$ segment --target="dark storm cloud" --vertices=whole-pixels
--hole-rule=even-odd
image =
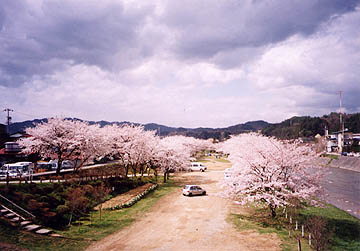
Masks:
[[[282,41],[295,34],[309,35],[314,33],[322,23],[327,21],[331,18],[354,10],[360,1],[356,0],[304,0],[286,1],[280,0],[276,1],[272,0],[255,1],[251,0],[237,1],[207,1],[209,0],[197,1],[187,0],[185,1],[169,1],[166,7],[165,15],[161,18],[176,31],[177,38],[174,48],[181,57],[186,58],[200,59],[200,60],[213,58],[217,53],[225,52],[244,47],[250,49],[250,54],[253,48],[264,46]],[[214,61],[222,66],[229,67],[228,62],[218,61],[215,57]],[[244,55],[245,59],[251,55]],[[241,62],[241,57],[237,63]]]
[[[80,64],[95,65],[107,70],[120,70],[132,66],[137,62],[151,55],[152,51],[150,47],[142,45],[137,33],[138,29],[143,25],[147,15],[152,12],[151,8],[141,8],[125,9],[121,3],[100,2],[96,5],[94,1],[77,2],[73,1],[45,1],[39,6],[30,5],[25,1],[6,1],[0,5],[1,16],[0,21],[1,28],[0,35],[0,85],[11,86],[18,86],[32,76],[48,74],[70,64]]]

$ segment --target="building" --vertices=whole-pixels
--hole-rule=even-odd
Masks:
[[[344,132],[338,131],[340,132],[335,132],[331,134],[326,133],[325,137],[327,141],[327,152],[331,153],[332,152],[338,152],[338,153],[354,151],[358,152],[358,147],[355,146],[360,146],[360,134],[355,134],[351,132],[345,131]]]
[[[6,132],[6,126],[0,124],[0,134],[1,139],[0,152],[0,166],[1,166],[6,163],[21,161],[26,160],[27,155],[26,157],[25,155],[21,153],[21,150],[19,145],[16,141],[21,138],[31,136],[25,133],[18,133],[8,136]],[[3,132],[5,134],[1,134]]]

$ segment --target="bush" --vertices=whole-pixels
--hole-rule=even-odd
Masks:
[[[83,182],[80,185],[79,182],[73,183],[66,182],[60,183],[34,183],[17,185],[11,184],[8,186],[0,186],[0,192],[6,197],[15,203],[24,208],[36,216],[37,221],[41,224],[51,227],[60,229],[67,225],[70,219],[71,211],[69,207],[70,200],[68,195],[73,191],[79,189],[84,192],[81,203],[83,204],[83,208],[73,214],[71,222],[77,220],[81,215],[86,214],[95,206],[110,196],[104,196],[104,198],[100,198],[101,193],[98,191],[102,190],[108,193],[110,190],[113,197],[114,196],[123,193],[146,183],[146,182],[142,180],[117,177],[113,177],[102,181],[101,179]],[[95,196],[96,191],[100,195],[99,196]]]

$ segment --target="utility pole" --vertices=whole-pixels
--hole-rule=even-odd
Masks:
[[[339,128],[341,132],[343,131],[342,112],[342,91],[339,91],[340,103],[340,112],[339,110],[340,116],[340,128]]]
[[[6,108],[2,111],[7,112],[7,134],[10,135],[10,126],[12,117],[10,116],[10,112],[14,112],[15,111],[9,108]]]
[[[344,134],[344,125],[342,113],[342,91],[339,91],[340,105],[340,109],[339,113],[340,117],[340,124],[338,140],[338,144],[339,152],[341,153],[343,151],[344,139],[345,135]]]

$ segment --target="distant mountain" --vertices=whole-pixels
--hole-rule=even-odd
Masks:
[[[179,135],[190,136],[203,139],[214,138],[221,140],[228,138],[229,136],[245,132],[253,131],[257,131],[262,129],[269,125],[269,123],[262,121],[253,121],[224,128],[194,128],[170,127],[154,123],[143,124],[145,130],[155,130],[157,134],[162,136],[173,135]],[[13,123],[10,127],[10,132],[13,133],[24,131],[28,127],[34,127],[35,123],[46,122],[48,119],[36,119],[26,121]],[[119,122],[97,121],[85,121],[91,124],[98,124],[102,127],[113,124],[122,125],[127,124],[142,125],[137,123],[132,123],[127,121]],[[83,121],[83,120],[76,118],[66,118],[69,119]]]
[[[220,140],[224,140],[230,136],[246,132],[256,131],[260,131],[265,135],[270,136],[274,136],[281,139],[291,139],[301,137],[313,137],[317,134],[324,135],[325,127],[329,129],[329,133],[335,132],[339,130],[339,113],[329,113],[331,114],[320,117],[300,116],[287,119],[279,123],[271,124],[261,120],[257,121],[252,121],[223,128],[194,128],[170,127],[154,123],[142,124],[125,121],[119,122],[97,121],[85,121],[91,124],[99,124],[101,127],[113,124],[122,125],[126,124],[143,125],[146,130],[155,130],[157,134],[162,136],[173,135],[181,135],[204,139],[213,138]],[[360,133],[360,113],[353,114],[344,114],[345,128],[354,133]],[[32,127],[36,124],[48,120],[46,119],[35,119],[35,120],[12,123],[10,129],[11,133],[15,133],[20,131],[24,131],[26,127]],[[70,119],[83,121],[83,120],[75,118],[67,118]]]
[[[321,117],[313,117],[307,116],[297,117],[293,117],[282,122],[274,124],[270,124],[262,129],[262,134],[269,136],[274,136],[278,138],[285,139],[292,139],[300,137],[313,137],[317,134],[324,135],[326,127],[330,133],[339,131],[340,127],[339,113],[330,113],[329,115],[325,115]],[[347,128],[349,132],[360,133],[360,113],[356,113],[354,114],[343,114],[345,128]]]

